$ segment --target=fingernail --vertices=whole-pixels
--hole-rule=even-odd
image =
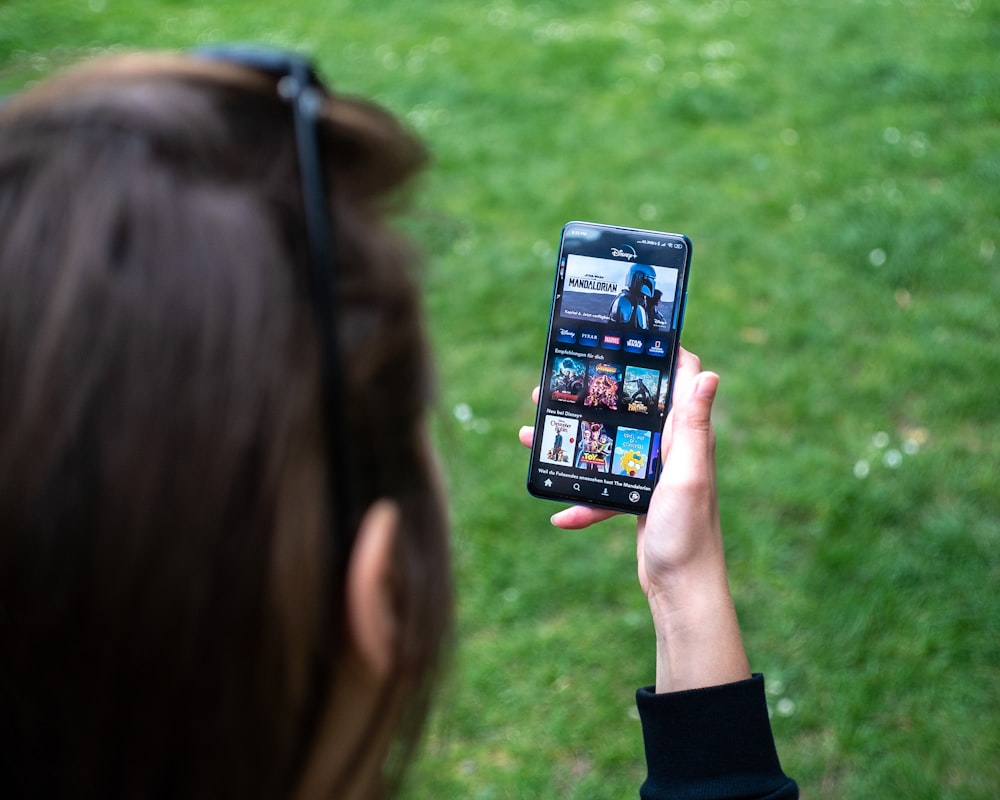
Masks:
[[[697,377],[695,387],[694,394],[699,397],[707,399],[713,399],[718,388],[719,378],[717,374],[710,372],[704,372]]]

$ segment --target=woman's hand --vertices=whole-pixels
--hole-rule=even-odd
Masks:
[[[749,669],[728,585],[718,505],[715,460],[715,439],[710,413],[720,379],[716,374],[702,371],[698,357],[681,348],[675,379],[672,409],[666,421],[662,438],[663,471],[655,488],[647,515],[637,520],[637,554],[639,582],[648,599],[657,635],[657,692],[674,691],[728,683],[749,677]],[[574,505],[553,515],[552,524],[568,529],[581,529],[613,516],[614,512]],[[532,427],[523,427],[518,434],[523,445],[531,446]],[[532,394],[537,404],[538,389]]]
[[[672,409],[665,423],[662,439],[663,469],[652,496],[647,516],[638,518],[637,549],[640,585],[651,601],[672,590],[674,581],[688,571],[709,572],[725,572],[715,468],[715,436],[711,421],[711,410],[719,383],[718,375],[710,372],[701,372],[700,358],[681,348],[675,379]]]
[[[663,470],[652,496],[648,514],[639,519],[637,529],[638,578],[649,603],[657,636],[657,692],[676,691],[734,682],[751,676],[728,584],[720,520],[715,461],[715,437],[711,422],[711,411],[719,383],[717,374],[702,371],[699,357],[681,349],[677,366],[672,408],[665,425],[662,440]]]

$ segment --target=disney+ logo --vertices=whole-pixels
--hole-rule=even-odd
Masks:
[[[620,247],[611,247],[611,256],[618,258],[624,258],[630,261],[637,259],[637,252],[630,245],[623,245]]]

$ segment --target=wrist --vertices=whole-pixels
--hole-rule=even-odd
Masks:
[[[658,693],[680,691],[730,683],[749,678],[750,671],[732,598],[723,574],[722,579],[702,583],[685,591],[649,595],[649,600],[656,636],[656,689]]]
[[[733,603],[724,560],[707,559],[667,571],[662,571],[656,579],[643,584],[654,623],[658,631],[668,633],[675,629],[681,630],[696,627],[702,618],[721,608],[732,608]]]

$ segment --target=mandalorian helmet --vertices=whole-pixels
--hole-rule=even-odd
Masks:
[[[635,264],[631,268],[628,274],[628,285],[630,291],[637,292],[649,297],[653,296],[656,278],[654,270],[651,266],[640,264]]]

